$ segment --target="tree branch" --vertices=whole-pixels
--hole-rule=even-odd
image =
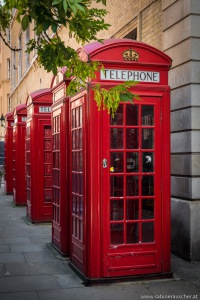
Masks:
[[[18,52],[22,50],[23,49],[12,48],[7,42],[3,36],[1,32],[0,31],[0,36],[5,44],[10,50],[15,52],[16,50]]]

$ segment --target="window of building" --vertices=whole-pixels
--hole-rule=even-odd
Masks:
[[[18,42],[19,49],[21,49],[18,53],[18,80],[19,82],[22,77],[22,34],[20,34]]]
[[[7,79],[10,80],[11,71],[10,68],[11,66],[10,59],[11,58],[7,59]]]
[[[11,102],[10,94],[7,94],[7,98],[8,108],[8,112],[12,111],[12,107]]]
[[[29,67],[30,63],[30,54],[26,52],[26,71]],[[28,27],[26,31],[26,45],[30,40],[30,27]]]
[[[123,37],[126,38],[136,40],[137,40],[137,28],[134,29],[126,35]]]

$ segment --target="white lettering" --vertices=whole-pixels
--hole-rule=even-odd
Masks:
[[[39,107],[39,113],[47,113],[51,112],[51,107]]]
[[[152,82],[159,83],[160,81],[160,73],[158,72],[146,71],[140,70],[142,71],[130,70],[123,70],[109,69],[105,69],[100,71],[100,79],[102,80],[117,81],[121,81],[132,80],[142,82]]]

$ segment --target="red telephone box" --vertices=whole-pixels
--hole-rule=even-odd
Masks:
[[[52,220],[52,141],[51,120],[51,116],[52,94],[51,89],[43,89],[31,93],[27,99],[27,113],[26,136],[26,159],[27,181],[27,218],[34,222],[46,222]]]
[[[71,184],[71,220],[72,224],[70,264],[87,282],[122,277],[128,278],[142,275],[171,276],[170,269],[170,89],[168,85],[168,73],[171,63],[171,59],[159,50],[140,42],[126,39],[106,40],[102,43],[94,42],[77,51],[84,61],[99,61],[104,65],[104,69],[96,73],[96,79],[92,80],[88,86],[88,90],[82,91],[70,99],[70,146],[71,164],[70,168]],[[121,102],[114,118],[104,110],[98,111],[94,98],[92,86],[97,83],[107,89],[127,80],[134,80],[140,82],[129,90],[134,94],[138,94],[141,100],[136,100],[134,105],[129,102]]]
[[[26,186],[25,163],[25,144],[26,124],[27,112],[26,105],[24,104],[20,104],[14,109],[13,114],[14,119],[13,134],[13,202],[17,205],[26,205]]]
[[[53,102],[52,109],[52,133],[53,137],[52,141],[53,145],[53,209],[52,232],[52,244],[62,255],[69,256],[70,244],[70,237],[69,222],[70,218],[69,211],[69,172],[67,172],[69,165],[68,159],[69,153],[68,148],[69,142],[68,144],[69,136],[68,138],[69,118],[69,99],[66,95],[66,89],[70,81],[65,78],[65,69],[63,69],[58,72],[52,83]]]
[[[5,131],[5,162],[4,167],[5,171],[4,178],[5,183],[4,186],[4,192],[7,194],[12,194],[13,192],[13,127],[14,123],[13,114],[14,113],[10,112],[6,114],[5,119],[6,124]]]

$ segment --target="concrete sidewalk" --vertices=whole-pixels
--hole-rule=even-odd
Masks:
[[[64,300],[80,300],[98,300],[102,299],[107,300],[114,300],[161,299],[200,299],[200,262],[192,263],[183,260],[172,255],[172,270],[174,273],[174,278],[161,280],[117,283],[104,285],[85,287],[80,279],[68,266],[67,260],[62,258],[56,251],[52,251],[50,246],[51,238],[51,225],[34,225],[25,221],[26,211],[26,207],[15,207],[12,202],[12,196],[3,195],[3,188],[0,189],[0,300]]]

